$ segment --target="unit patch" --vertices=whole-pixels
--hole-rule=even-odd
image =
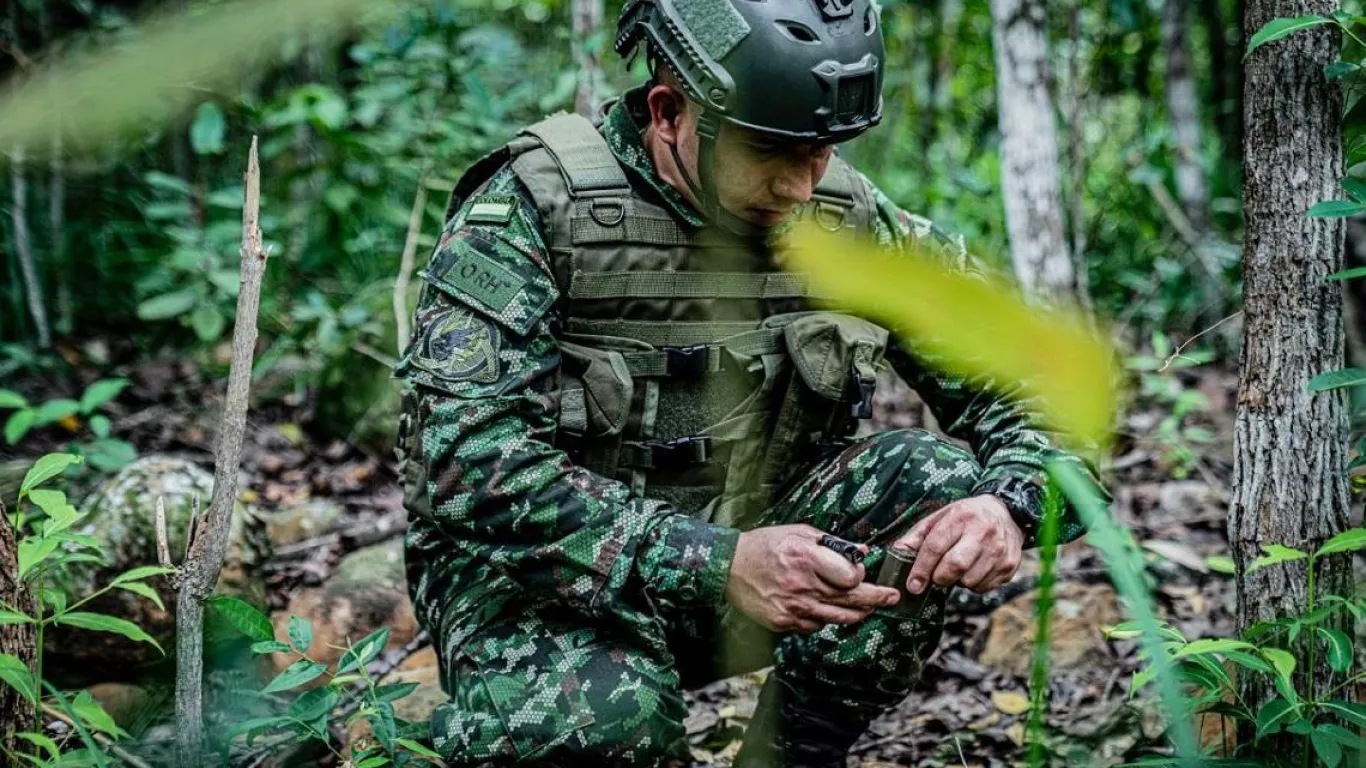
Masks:
[[[418,352],[417,364],[432,373],[452,381],[471,381],[479,383],[494,383],[498,376],[498,332],[491,322],[465,307],[457,306],[443,311],[429,323]]]
[[[491,308],[495,312],[503,312],[529,281],[497,263],[492,259],[472,249],[461,249],[455,263],[444,276],[449,283]]]
[[[473,199],[465,219],[466,223],[477,224],[488,224],[507,225],[511,220],[514,211],[519,199],[512,195],[481,195]]]

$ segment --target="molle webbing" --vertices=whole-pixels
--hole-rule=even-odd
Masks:
[[[560,113],[523,130],[523,134],[536,137],[550,152],[559,166],[571,195],[576,198],[601,194],[616,194],[627,196],[631,194],[629,183],[621,166],[595,127],[586,119],[576,114]]]
[[[572,278],[568,295],[572,299],[641,298],[681,298],[757,299],[800,298],[809,296],[807,280],[799,275],[788,273],[661,272],[588,272],[576,271]]]
[[[699,243],[696,234],[686,230],[667,214],[652,215],[641,211],[630,197],[618,198],[596,197],[592,199],[575,201],[570,224],[571,242],[575,245],[617,242],[629,242],[634,244],[666,246],[695,246]]]

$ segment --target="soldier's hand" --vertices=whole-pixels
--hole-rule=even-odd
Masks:
[[[865,569],[820,544],[822,532],[808,525],[788,525],[753,529],[740,534],[726,590],[726,599],[746,615],[772,631],[811,633],[830,623],[849,624],[861,621],[875,609],[892,605],[900,597],[897,590],[864,582]]]
[[[949,504],[917,523],[899,542],[917,550],[917,556],[906,586],[912,594],[920,594],[930,582],[940,586],[959,584],[981,594],[1007,583],[1018,568],[1022,553],[1023,535],[1000,500],[990,495],[982,495]]]

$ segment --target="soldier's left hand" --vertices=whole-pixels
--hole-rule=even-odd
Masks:
[[[919,595],[931,581],[940,586],[959,584],[981,594],[1009,582],[1018,567],[1022,553],[1023,535],[1000,499],[990,495],[981,495],[949,504],[918,522],[899,542],[918,551],[907,585],[911,593]]]

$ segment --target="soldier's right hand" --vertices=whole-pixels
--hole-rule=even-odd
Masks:
[[[807,525],[787,525],[753,529],[741,533],[732,563],[725,598],[743,613],[772,631],[810,633],[829,623],[850,624],[864,620],[873,610],[894,605],[900,596],[896,589],[864,582],[864,565],[852,565],[847,559],[820,544],[823,532]]]

